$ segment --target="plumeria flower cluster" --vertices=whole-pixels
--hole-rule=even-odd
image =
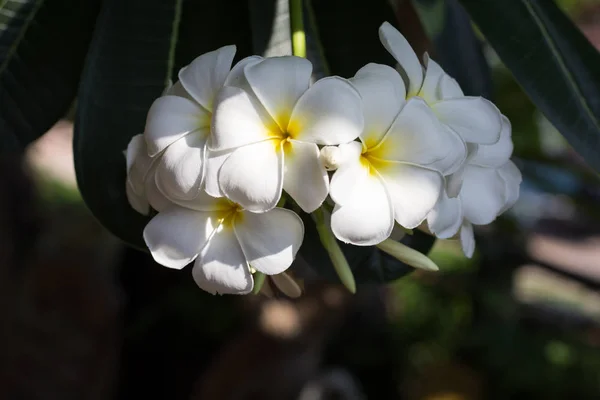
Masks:
[[[457,83],[426,55],[423,66],[403,36],[386,22],[380,28],[381,42],[400,64],[398,69],[374,63],[362,67],[353,78],[327,77],[311,83],[312,65],[307,59],[291,56],[267,58],[248,56],[232,66],[236,46],[227,46],[202,55],[178,73],[179,80],[151,105],[143,134],[134,136],[127,149],[127,195],[132,208],[143,214],[156,213],[144,230],[144,239],[155,260],[166,267],[180,269],[194,261],[192,274],[199,287],[211,293],[247,294],[253,290],[256,274],[271,276],[272,281],[286,284],[295,295],[300,289],[286,273],[303,242],[304,225],[297,213],[280,205],[287,201],[306,213],[327,211],[328,230],[340,241],[359,246],[381,245],[397,228],[422,228],[440,238],[460,237],[466,256],[473,255],[473,225],[489,224],[517,200],[521,175],[509,158],[512,152],[511,125],[492,103],[482,98],[465,96]]]

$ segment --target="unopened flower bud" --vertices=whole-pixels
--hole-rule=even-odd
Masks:
[[[338,146],[326,146],[321,149],[320,154],[320,159],[322,164],[326,170],[331,171],[338,169],[343,161],[343,156],[342,152]]]

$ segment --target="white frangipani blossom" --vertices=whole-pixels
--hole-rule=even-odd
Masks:
[[[201,192],[191,205],[193,209],[172,205],[163,210],[151,220],[144,230],[144,239],[155,260],[166,267],[180,269],[195,259],[192,275],[199,287],[211,293],[230,294],[243,294],[251,292],[253,288],[252,268],[267,275],[275,275],[284,272],[292,263],[303,240],[304,228],[302,221],[294,212],[281,208],[275,208],[260,214],[248,212],[239,205],[224,198],[215,198]]]
[[[447,192],[443,192],[436,206],[428,216],[427,220],[430,231],[438,237],[444,239],[454,237],[458,232],[464,253],[468,257],[472,257],[475,246],[473,231],[473,225],[485,225],[494,221],[496,217],[514,205],[518,198],[520,185],[522,177],[520,172],[513,162],[509,160],[512,152],[511,127],[507,118],[503,117],[503,127],[500,139],[496,144],[478,146],[475,152],[469,156],[468,162],[460,172],[463,183],[457,197],[453,198],[449,197]],[[448,183],[452,182],[452,176],[449,176]]]
[[[465,96],[457,82],[451,77],[434,61],[425,54],[424,59],[425,68],[406,39],[391,24],[384,22],[379,29],[380,40],[386,49],[395,59],[399,63],[400,73],[405,80],[407,87],[407,98],[418,96],[424,99],[439,119],[462,137],[468,143],[491,145],[498,141],[502,125],[500,112],[493,103],[481,97]]]
[[[165,94],[154,101],[148,113],[144,135],[149,156],[156,159],[156,182],[160,190],[171,200],[189,200],[195,198],[200,191],[204,179],[206,158],[206,145],[210,138],[210,129],[214,99],[229,74],[236,47],[229,45],[200,56],[179,71],[179,81],[167,90]]]
[[[363,129],[360,95],[347,80],[337,77],[324,78],[309,87],[313,65],[306,59],[290,56],[264,59],[256,58],[244,66],[243,71],[232,72],[233,78],[228,80],[215,101],[210,149],[220,155],[220,161],[208,166],[208,175],[217,175],[220,193],[250,211],[263,212],[272,209],[278,203],[283,189],[306,212],[311,212],[318,208],[328,195],[329,183],[327,173],[319,158],[319,145],[333,145],[354,140]],[[207,183],[207,191],[212,195],[216,189]]]
[[[331,216],[331,228],[336,237],[345,242],[357,245],[371,245],[379,243],[389,237],[394,226],[394,220],[406,228],[414,228],[422,222],[434,206],[443,188],[443,174],[449,174],[459,169],[466,157],[466,146],[463,140],[446,126],[440,123],[426,103],[418,97],[406,101],[405,86],[399,74],[392,67],[376,64],[367,64],[350,80],[360,93],[363,100],[364,128],[359,137],[361,142],[353,142],[339,146],[344,160],[332,177],[330,195],[336,205]]]

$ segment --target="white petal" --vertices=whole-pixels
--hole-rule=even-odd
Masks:
[[[401,77],[394,69],[386,65],[370,63],[359,70],[354,77],[349,81],[356,87],[362,98],[364,121],[364,129],[360,136],[362,141],[368,148],[376,145],[386,133],[398,113],[405,104],[406,89]]]
[[[131,169],[135,160],[139,153],[145,152],[146,149],[143,134],[140,134],[133,136],[128,144],[126,151],[126,169],[128,173]]]
[[[195,103],[197,102],[185,89],[180,81],[178,81],[170,87],[164,92],[164,96],[168,95],[173,96],[183,97]]]
[[[452,238],[459,230],[463,221],[462,209],[460,200],[456,198],[449,198],[444,191],[442,193],[437,204],[427,217],[427,221],[429,229],[436,237],[443,239]]]
[[[353,142],[338,146],[344,154],[345,161],[332,176],[330,187],[330,195],[336,204],[343,205],[353,197],[354,190],[359,187],[363,180],[368,177],[369,171],[366,165],[362,163],[360,159],[361,155],[362,147],[359,142]]]
[[[127,175],[127,181],[133,192],[139,195],[144,194],[144,182],[149,171],[152,165],[156,160],[148,156],[146,145],[143,135],[140,134],[133,137],[128,145],[126,153]]]
[[[305,212],[310,213],[317,209],[327,197],[329,190],[329,180],[327,172],[321,163],[319,157],[319,150],[317,145],[313,143],[306,143],[293,140],[284,145],[284,167],[283,188],[302,209]]]
[[[197,196],[199,192],[203,178],[205,143],[209,134],[207,130],[192,133],[176,141],[167,148],[160,159],[156,171],[156,182],[160,190],[171,199],[191,199]]]
[[[425,76],[422,87],[418,95],[423,98],[430,105],[442,99],[439,86],[440,86],[440,82],[445,73],[441,66],[431,59],[427,53],[424,56],[425,71]]]
[[[145,194],[136,194],[131,185],[128,181],[126,184],[126,195],[129,203],[134,210],[141,214],[145,215],[149,215],[150,207],[148,201],[146,198]]]
[[[391,203],[383,183],[379,177],[372,175],[357,184],[351,199],[342,206],[336,204],[331,217],[331,227],[334,234],[339,240],[356,245],[365,246],[378,244],[389,237],[392,231],[394,224],[393,211]]]
[[[249,56],[237,62],[231,70],[225,81],[225,86],[234,86],[249,91],[251,90],[246,78],[244,74],[244,70],[246,66],[253,65],[263,60],[263,57],[257,56]]]
[[[222,165],[232,152],[232,150],[216,151],[207,149],[206,154],[205,164],[204,187],[205,191],[210,195],[214,197],[222,197],[223,195],[218,183],[218,174]]]
[[[283,152],[277,140],[270,140],[238,148],[230,155],[221,167],[218,178],[220,189],[226,197],[239,204],[245,209],[255,212],[263,212],[274,208],[281,196],[283,179]]]
[[[209,212],[200,212],[176,206],[172,206],[156,215],[145,228],[143,233],[144,239],[155,261],[169,268],[181,269],[194,259],[210,238],[216,228],[214,214]]]
[[[502,127],[501,113],[491,102],[481,97],[464,97],[440,101],[432,105],[432,108],[442,123],[447,125],[461,136],[465,141],[480,144],[491,144],[495,143],[499,140]]]
[[[195,198],[187,200],[178,199],[173,202],[183,207],[198,211],[207,212],[215,212],[230,211],[235,205],[227,199],[223,197],[215,197],[210,195],[201,189]]]
[[[293,56],[267,58],[258,63],[246,66],[244,70],[244,74],[253,92],[282,131],[287,131],[289,120],[294,106],[302,94],[308,89],[312,72],[312,64],[307,59]]]
[[[369,149],[369,153],[374,157],[384,160],[408,162],[419,165],[424,165],[446,174],[452,173],[459,168],[466,158],[466,145],[456,134],[440,123],[424,100],[414,97],[408,101],[381,142],[375,148]]]
[[[499,175],[503,180],[505,184],[505,203],[500,212],[501,214],[510,208],[515,204],[519,197],[520,187],[522,180],[522,176],[520,171],[512,161],[509,161],[498,170]]]
[[[408,164],[400,163],[377,163],[376,168],[384,182],[394,209],[395,220],[401,225],[409,229],[415,228],[423,222],[429,213],[434,207],[443,189],[443,179],[440,173],[424,168]]]
[[[449,197],[454,198],[458,196],[462,188],[464,176],[465,169],[468,167],[470,160],[476,153],[478,149],[479,145],[472,143],[467,143],[467,158],[463,164],[457,170],[446,176],[446,192]]]
[[[465,221],[462,226],[460,232],[460,238],[462,250],[466,257],[472,258],[475,248],[475,242],[472,224]]]
[[[498,142],[491,145],[478,145],[477,150],[474,155],[470,158],[469,163],[477,165],[498,168],[505,164],[511,157],[513,150],[513,144],[511,134],[511,125],[509,120],[504,116],[502,116],[502,130]]]
[[[251,98],[247,92],[237,87],[223,87],[217,96],[214,107],[214,111],[212,121],[212,132],[211,141],[209,145],[211,150],[221,151],[259,142],[269,138],[278,136],[279,132],[273,133],[269,130],[275,126],[272,120],[255,100]]]
[[[470,165],[465,169],[463,185],[459,196],[462,202],[464,217],[473,224],[480,225],[485,225],[491,223],[503,208],[505,200],[504,195],[504,181],[495,169]]]
[[[460,98],[464,97],[464,93],[456,80],[448,75],[449,74],[444,74],[439,83],[439,88],[441,99],[445,99]]]
[[[183,68],[179,71],[179,79],[182,85],[193,98],[207,110],[212,110],[213,102],[217,92],[223,85],[228,74],[236,51],[236,45],[228,45],[217,50],[206,53],[198,57],[187,66]]]
[[[253,287],[253,279],[250,273],[247,262],[232,228],[219,228],[219,231],[213,235],[198,257],[193,268],[192,273],[194,280],[201,289],[213,294],[245,294],[250,292]]]
[[[149,171],[146,177],[144,191],[149,203],[153,209],[160,212],[171,206],[173,203],[168,199],[165,196],[159,189],[156,183],[156,168],[159,163],[155,162]]]
[[[152,157],[162,151],[168,146],[180,138],[190,133],[206,127],[210,126],[210,114],[199,105],[183,97],[171,96],[164,96],[155,100],[148,113],[144,133],[148,151],[148,154]]]
[[[407,94],[409,97],[417,95],[421,87],[423,80],[423,69],[419,59],[410,45],[400,32],[387,22],[384,22],[379,29],[379,37],[383,45],[386,49],[396,60],[399,64],[407,80]]]
[[[347,80],[337,77],[327,77],[318,81],[307,90],[299,99],[293,111],[288,128],[288,132],[293,139],[325,145],[333,145],[349,142],[357,138],[363,129],[364,123],[362,112],[362,101],[359,93]]]
[[[283,272],[291,265],[302,243],[304,234],[304,228],[301,218],[292,211],[281,208],[276,208],[264,213],[258,214],[247,212],[236,218],[234,228],[237,237],[247,261],[255,269],[267,275],[275,275]]]

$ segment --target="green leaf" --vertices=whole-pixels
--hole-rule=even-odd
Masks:
[[[416,7],[428,35],[432,40],[434,49],[431,55],[433,59],[441,65],[447,73],[457,80],[466,95],[481,96],[491,99],[492,95],[492,82],[490,69],[483,52],[482,44],[475,34],[468,14],[457,0],[414,0]]]
[[[337,241],[344,253],[356,280],[358,284],[371,283],[384,283],[393,281],[415,270],[374,246],[354,246]],[[331,281],[340,282],[326,251],[321,244],[314,222],[309,215],[302,213],[301,217],[305,226],[305,235],[303,244],[299,252],[304,261],[321,276]],[[435,238],[416,229],[412,235],[407,235],[400,241],[424,254],[428,253],[434,245]]]
[[[109,231],[133,246],[144,249],[142,233],[148,218],[138,214],[129,206],[125,192],[125,160],[123,153],[131,137],[143,131],[148,110],[153,101],[162,94],[168,79],[176,80],[179,69],[194,60],[197,56],[228,44],[237,44],[237,59],[251,54],[251,38],[248,19],[248,7],[246,1],[232,2],[168,0],[153,3],[141,0],[105,0],[103,6],[82,80],[75,131],[75,163],[79,188],[86,203],[95,216]]]
[[[99,8],[100,0],[6,0],[0,3],[0,152],[18,151],[50,129],[60,118],[65,116],[76,95],[79,79]]]
[[[354,75],[358,69],[371,62],[394,65],[394,61],[381,44],[378,35],[379,26],[386,20],[394,25],[395,16],[388,0],[360,0],[349,2],[342,0],[311,0],[309,4],[309,18],[313,20],[316,32],[320,40],[321,46],[331,74],[348,78]]]
[[[126,242],[143,249],[142,231],[148,219],[137,213],[129,206],[125,192],[125,159],[123,153],[131,137],[143,131],[147,112],[154,99],[160,96],[171,73],[171,62],[169,58],[173,50],[173,35],[176,31],[179,0],[165,0],[161,2],[106,0],[103,5],[83,74],[75,125],[74,150],[75,163],[78,185],[85,202],[95,216],[107,229]]]
[[[544,0],[460,0],[489,42],[536,105],[564,136],[589,165],[600,172],[600,55],[579,30],[557,6],[554,1]]]

